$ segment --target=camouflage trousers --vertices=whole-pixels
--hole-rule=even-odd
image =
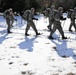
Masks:
[[[48,29],[52,30],[52,29],[54,22],[50,21],[49,22],[49,23],[48,27],[47,25]]]
[[[49,19],[49,25],[47,26],[49,30],[52,30],[52,27],[54,23],[54,19],[53,21],[49,16],[48,21]]]
[[[10,20],[6,19],[7,27],[7,33],[10,32],[11,25],[10,24]]]
[[[31,26],[37,35],[38,32],[37,29],[33,21],[27,21],[27,25],[25,31],[26,34],[30,28]]]
[[[75,29],[76,32],[76,27],[75,20],[71,20],[71,23],[69,29],[70,31],[72,27],[72,25]]]
[[[59,22],[55,21],[53,27],[53,28],[50,33],[50,36],[52,36],[54,32],[58,29],[58,30],[60,33],[63,38],[64,36],[64,34],[63,30],[61,26],[61,22],[57,21]]]
[[[14,21],[9,19],[6,19],[7,27],[7,33],[9,33],[11,28]]]

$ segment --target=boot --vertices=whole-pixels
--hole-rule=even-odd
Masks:
[[[25,36],[29,36],[29,34],[25,33]]]
[[[38,35],[42,35],[40,33],[36,33],[36,37]]]
[[[63,36],[62,39],[67,39],[67,37]]]
[[[51,36],[47,37],[50,39],[55,39]]]
[[[9,34],[13,32],[9,31],[7,33]]]
[[[74,32],[70,29],[69,30],[70,32]]]

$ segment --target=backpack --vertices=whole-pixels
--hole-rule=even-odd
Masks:
[[[22,18],[27,21],[28,19],[28,17],[31,12],[30,10],[27,10],[23,13]]]
[[[9,10],[7,10],[3,13],[3,17],[6,19],[8,14],[10,13]]]
[[[43,13],[45,17],[49,17],[50,9],[51,8],[47,8]]]
[[[66,17],[71,18],[71,15],[74,10],[73,9],[69,9],[68,14],[68,16]]]
[[[52,10],[49,15],[49,18],[53,23],[55,19],[55,15],[60,13],[56,10]]]

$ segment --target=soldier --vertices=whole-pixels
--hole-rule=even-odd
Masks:
[[[31,8],[31,13],[29,13],[27,21],[27,25],[25,31],[25,35],[28,36],[29,36],[28,31],[31,26],[34,30],[36,34],[36,35],[40,35],[40,32],[39,34],[33,21],[34,20],[39,20],[35,18],[34,17],[35,9],[33,8]]]
[[[55,6],[53,5],[51,5],[49,16],[49,25],[47,26],[50,31],[51,31],[53,23],[54,23],[53,16],[55,8]]]
[[[14,26],[12,25],[14,21],[14,20],[18,20],[14,18],[13,12],[12,8],[9,9],[4,12],[4,17],[6,20],[7,26],[8,24],[7,33],[11,33],[10,28]]]
[[[75,23],[76,15],[76,7],[75,7],[73,12],[72,12],[70,17],[71,23],[69,29],[70,33],[71,32],[73,31],[71,29],[73,25],[75,29],[75,33],[76,31],[76,27]]]
[[[62,29],[60,20],[65,20],[67,19],[62,17],[63,8],[61,7],[59,7],[57,12],[56,13],[54,17],[54,24],[53,28],[50,33],[49,39],[55,39],[52,37],[53,33],[57,30],[55,29],[58,29],[62,37],[62,39],[66,39],[68,38],[64,36],[64,34],[63,29]]]

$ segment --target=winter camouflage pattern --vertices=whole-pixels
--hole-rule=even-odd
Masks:
[[[60,33],[63,39],[67,37],[64,36],[63,28],[62,30],[60,19],[61,21],[62,14],[62,10],[60,8],[62,7],[58,8],[58,10],[56,14],[54,15],[55,19],[54,17],[54,22],[53,29],[51,30],[49,38],[51,39],[54,32],[58,29],[58,30]]]
[[[51,31],[52,27],[52,26],[54,22],[54,17],[55,11],[54,13],[55,9],[55,6],[53,5],[51,5],[50,10],[49,17],[49,21],[48,30],[49,28]]]
[[[32,21],[35,19],[36,20],[38,19],[34,18],[34,14],[35,10],[36,9],[31,8],[31,14],[30,12],[28,16],[27,25],[25,31],[25,35],[27,35],[28,31],[30,28],[31,26],[33,28],[37,36],[38,32],[34,22]]]
[[[7,33],[10,33],[10,28],[13,27],[14,20],[16,20],[14,17],[13,10],[11,8],[7,10],[4,12],[4,17],[6,20],[7,26],[8,24]]]
[[[76,30],[76,26],[75,22],[76,16],[76,7],[75,7],[73,12],[71,14],[70,21],[71,19],[70,28],[69,26],[69,31],[73,31],[71,30],[72,26],[75,28],[75,32]]]

